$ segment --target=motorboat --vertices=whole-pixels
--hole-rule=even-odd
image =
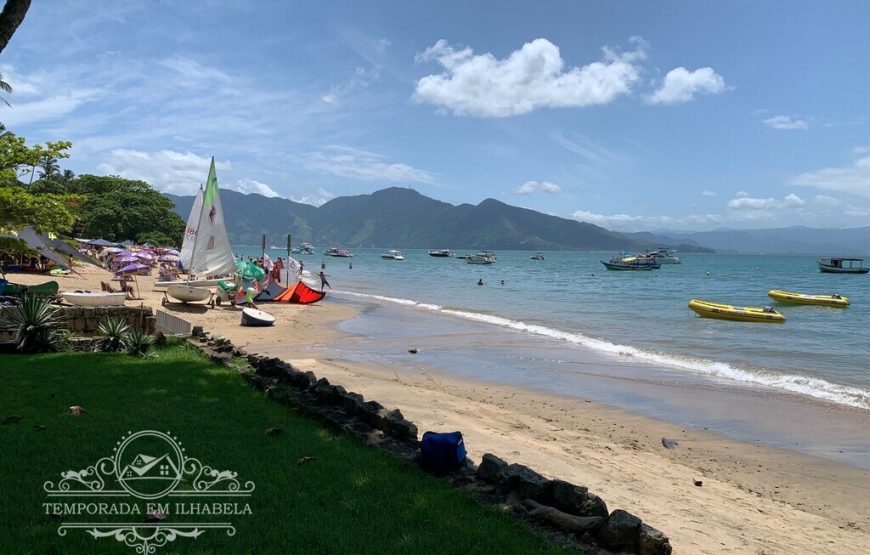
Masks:
[[[307,242],[303,242],[298,249],[301,254],[311,255],[315,255],[315,248],[311,244]]]
[[[780,303],[787,304],[792,304],[813,305],[844,308],[849,306],[849,299],[836,293],[828,295],[820,294],[807,294],[778,290],[770,290],[767,295],[772,299]]]
[[[399,261],[404,260],[404,257],[399,250],[390,250],[385,253],[381,254],[381,258],[384,259],[396,260]]]
[[[460,255],[455,255],[455,258],[458,259],[467,259],[471,257],[471,255],[467,254],[464,254]]]
[[[466,263],[471,264],[488,265],[494,263],[494,259],[491,258],[482,254],[478,253],[478,254],[471,255],[466,258]]]
[[[736,321],[753,322],[774,323],[782,323],[786,320],[782,314],[770,307],[741,307],[695,299],[689,300],[688,307],[694,312],[703,317]]]
[[[532,260],[543,260],[545,259],[543,253],[539,252],[529,258]]]
[[[647,252],[647,256],[653,257],[657,263],[662,264],[680,264],[681,260],[677,257],[673,255],[674,251],[666,248],[660,248],[656,250],[648,253]]]
[[[252,308],[244,308],[242,311],[241,324],[242,326],[263,327],[274,325],[276,318],[272,315],[260,310]]]
[[[863,259],[857,258],[833,257],[823,257],[817,262],[820,272],[827,273],[836,273],[865,274],[870,272],[870,267],[863,267]]]
[[[337,247],[331,247],[322,254],[335,257],[351,257],[355,255],[348,250],[348,249]]]
[[[608,261],[601,261],[607,270],[624,271],[648,271],[660,268],[660,264],[656,261],[655,257],[641,256],[627,256],[625,257],[616,257],[612,258]]]
[[[124,302],[127,297],[127,293],[123,292],[109,292],[101,291],[97,292],[85,291],[70,291],[59,294],[67,303],[79,306],[93,307],[102,306],[124,306]]]
[[[434,257],[451,257],[453,253],[449,250],[445,249],[440,249],[442,250],[432,250],[428,251],[428,255]]]

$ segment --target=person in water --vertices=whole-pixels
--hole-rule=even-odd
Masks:
[[[321,282],[321,291],[325,290],[324,289],[324,286],[329,287],[331,290],[331,286],[326,279],[326,275],[322,270],[319,274],[319,275]]]
[[[352,270],[353,266],[352,267],[352,263],[353,262],[349,263],[348,269],[351,270]]]
[[[482,281],[482,277],[477,283],[478,286],[483,286],[484,284],[483,279]]]

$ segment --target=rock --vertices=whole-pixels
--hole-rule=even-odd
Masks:
[[[364,422],[377,429],[383,429],[383,419],[384,407],[376,401],[366,401],[359,407],[359,411],[356,415]]]
[[[386,413],[383,418],[384,428],[383,428],[386,433],[398,439],[411,439],[416,440],[418,431],[417,426],[405,419],[399,409],[395,409]]]
[[[286,365],[280,359],[274,358],[270,358],[259,361],[259,363],[256,367],[257,374],[265,377],[276,378],[285,376]]]
[[[357,415],[361,409],[362,406],[365,401],[363,396],[357,393],[351,392],[344,392],[342,405],[345,411],[346,412],[351,415]]]
[[[487,453],[483,455],[482,461],[477,470],[476,475],[478,478],[488,483],[497,483],[500,472],[508,466],[508,463],[496,456],[490,453]]]
[[[287,385],[281,384],[275,384],[267,387],[265,391],[268,398],[283,404],[288,404],[293,400],[297,394],[296,390]]]
[[[639,532],[639,536],[638,551],[640,555],[671,555],[672,551],[672,546],[670,545],[668,537],[658,530],[642,523]]]
[[[523,465],[517,464],[511,464],[499,471],[497,483],[497,489],[504,494],[515,492],[523,499],[530,498],[537,500],[546,500],[546,494],[550,486],[550,481],[531,469]]]
[[[17,424],[23,417],[20,415],[8,415],[0,424],[4,425],[11,424]]]
[[[603,527],[599,530],[597,536],[608,549],[615,550],[627,550],[631,551],[635,550],[639,540],[639,533],[642,522],[641,519],[621,509],[617,509],[611,513],[605,522]]]
[[[703,486],[703,482],[704,481],[700,480],[693,479],[693,484],[697,487],[701,487]]]
[[[418,353],[418,349],[416,348],[412,348],[408,349],[408,352],[412,354],[416,354]]]
[[[560,480],[551,481],[550,496],[553,506],[569,514],[580,516],[594,516],[607,517],[609,513],[605,502],[595,494],[589,493],[587,487],[579,486]]]
[[[663,446],[667,449],[675,449],[679,444],[677,440],[671,439],[666,438],[662,437],[661,442]]]

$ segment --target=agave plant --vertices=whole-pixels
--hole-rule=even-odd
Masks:
[[[135,327],[131,332],[126,335],[125,340],[127,352],[131,355],[136,356],[149,357],[154,340],[153,336]]]
[[[99,325],[99,331],[103,336],[97,343],[95,347],[95,351],[104,352],[116,352],[124,350],[126,346],[126,337],[131,327],[123,319],[117,318],[111,318]]]
[[[27,353],[53,351],[54,327],[59,323],[57,308],[52,306],[47,298],[25,293],[18,305],[4,315],[3,322],[4,327],[15,329],[15,339],[18,350]]]

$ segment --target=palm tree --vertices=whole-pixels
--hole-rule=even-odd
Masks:
[[[74,172],[72,170],[66,169],[67,170],[63,170],[62,175],[60,176],[63,181],[66,182],[72,181],[76,177]]]
[[[7,0],[0,15],[0,53],[4,49],[20,24],[22,23],[31,4],[31,0]]]
[[[12,87],[8,83],[3,80],[2,74],[0,74],[0,90],[1,90],[7,93],[12,93]],[[4,98],[0,96],[0,100],[7,105],[11,107],[10,103]],[[3,128],[5,129],[5,125]]]
[[[39,176],[40,179],[53,179],[61,175],[59,167],[56,158],[47,153],[40,157],[40,161],[37,167],[41,168]]]

